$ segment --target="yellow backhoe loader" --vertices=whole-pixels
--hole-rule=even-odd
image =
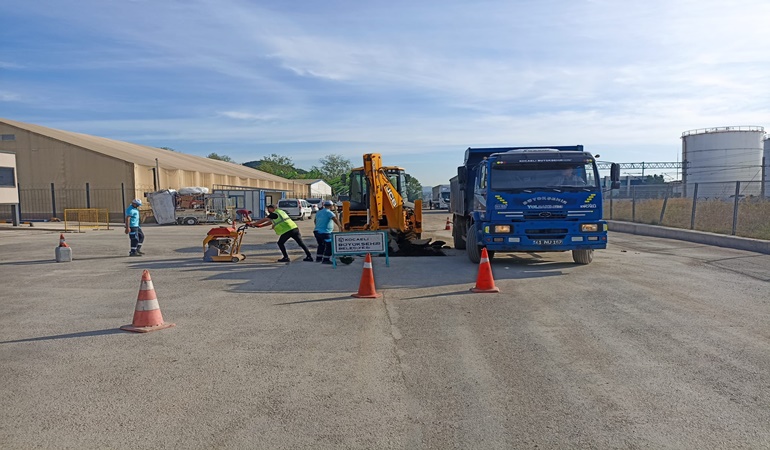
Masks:
[[[444,243],[439,241],[432,243],[430,239],[420,239],[422,234],[422,201],[418,198],[414,203],[407,201],[407,184],[404,168],[392,166],[383,167],[380,153],[363,154],[363,167],[353,169],[348,178],[350,200],[342,202],[342,231],[384,230],[389,232],[389,242],[391,255],[443,255],[441,248]]]

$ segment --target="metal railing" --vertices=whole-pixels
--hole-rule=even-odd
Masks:
[[[753,131],[764,132],[764,127],[760,126],[728,126],[724,127],[716,127],[696,129],[686,131],[682,133],[682,137],[700,134],[713,133],[723,132],[740,131]]]
[[[110,230],[109,219],[109,213],[107,209],[89,208],[85,209],[64,209],[64,221],[65,231],[74,231],[81,232],[84,230]]]

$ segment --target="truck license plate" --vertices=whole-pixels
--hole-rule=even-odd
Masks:
[[[534,244],[539,245],[559,245],[563,243],[563,240],[559,239],[535,239],[537,240],[533,240]]]

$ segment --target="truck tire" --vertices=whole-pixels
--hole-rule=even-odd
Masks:
[[[475,264],[479,264],[481,257],[481,247],[476,244],[476,224],[472,224],[467,233],[466,244],[466,248],[467,254],[471,262]]]
[[[462,250],[466,249],[466,241],[463,237],[463,234],[465,231],[464,221],[461,219],[458,220],[456,216],[454,218],[452,230],[454,248]]]
[[[183,223],[187,225],[195,225],[198,223],[198,219],[194,217],[187,217],[183,219]]]
[[[588,264],[592,262],[594,249],[588,249],[586,250],[572,250],[572,254],[574,262],[580,264]]]

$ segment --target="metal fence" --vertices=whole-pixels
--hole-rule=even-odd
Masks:
[[[607,219],[627,221],[763,239],[770,239],[770,199],[766,196],[764,183],[757,181],[735,181],[733,182],[715,182],[684,184],[676,183],[625,186],[605,196],[604,213]]]
[[[122,183],[115,188],[93,189],[87,184],[81,189],[59,189],[52,183],[50,188],[29,188],[19,187],[19,206],[21,221],[52,220],[63,220],[65,209],[84,209],[93,208],[107,210],[110,222],[123,222],[125,209],[135,194],[131,191],[126,189]],[[8,205],[1,205],[0,210],[0,219],[7,220],[12,219],[12,208]]]

